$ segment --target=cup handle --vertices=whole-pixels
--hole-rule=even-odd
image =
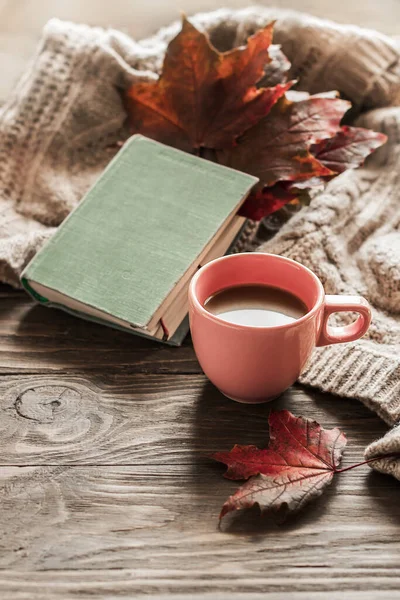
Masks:
[[[325,301],[323,318],[317,346],[324,346],[332,344],[355,341],[364,335],[368,329],[371,321],[371,308],[367,301],[361,296],[325,295]],[[340,327],[333,327],[328,324],[329,317],[332,313],[350,311],[359,313],[358,318],[351,324]]]

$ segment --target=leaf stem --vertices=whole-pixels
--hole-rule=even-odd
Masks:
[[[344,468],[339,469],[335,469],[334,473],[341,473],[370,463],[384,458],[386,459],[395,458],[399,458],[400,460],[400,454],[398,453],[394,453],[392,454],[377,456],[373,458],[354,464]]]

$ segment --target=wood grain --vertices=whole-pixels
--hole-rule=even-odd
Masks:
[[[345,456],[355,463],[361,460],[364,447],[387,430],[385,424],[361,405],[353,401],[335,400],[338,410],[332,407],[330,397],[296,388],[289,390],[277,402],[250,407],[230,401],[221,394],[207,381],[204,375],[177,375],[98,373],[89,379],[70,375],[64,378],[45,375],[37,375],[2,377],[0,381],[0,465],[88,464],[95,465],[190,464],[195,457],[217,449],[228,449],[235,443],[255,443],[263,446],[267,444],[268,416],[271,408],[285,408],[311,416],[329,428],[338,425],[353,436]]]
[[[77,571],[50,571],[28,574],[24,572],[12,571],[0,571],[0,588],[4,590],[5,598],[15,600],[62,600],[74,598],[89,598],[107,600],[142,598],[154,598],[158,600],[192,600],[195,596],[206,600],[225,600],[230,597],[239,600],[304,600],[320,600],[325,597],[334,600],[342,598],[354,600],[395,600],[398,596],[399,581],[397,576],[381,569],[345,569],[305,568],[286,569],[286,577],[282,578],[280,570],[268,569],[268,575],[256,577],[251,573],[249,578],[244,582],[234,574],[201,577],[195,569],[184,572],[177,570],[162,571],[156,575],[145,570]],[[310,591],[310,583],[314,586],[317,591]]]
[[[59,310],[47,308],[33,304],[26,295],[19,293],[15,296],[1,297],[0,312],[0,374],[19,373],[43,373],[47,372],[55,374],[115,370],[137,373],[155,372],[164,373],[199,373],[200,369],[188,338],[182,348],[171,347],[127,333],[77,319]]]
[[[0,568],[21,570],[110,569],[133,568],[149,572],[189,571],[201,578],[233,574],[239,580],[253,579],[269,577],[270,568],[283,576],[286,568],[365,569],[383,569],[400,579],[398,571],[398,555],[400,544],[397,534],[400,515],[400,507],[392,506],[390,511],[382,510],[381,498],[395,490],[395,481],[379,484],[379,494],[356,490],[361,478],[366,486],[377,477],[364,472],[355,476],[342,474],[318,502],[295,521],[279,528],[267,519],[260,520],[256,510],[237,515],[218,526],[218,512],[224,500],[235,488],[235,483],[221,480],[221,470],[209,465],[192,465],[133,467],[129,466],[91,467],[64,466],[56,467],[2,467],[0,472],[2,509]],[[355,524],[354,517],[356,512],[364,517]],[[388,540],[392,549],[388,553]]]
[[[333,598],[339,589],[349,598],[395,598],[400,588],[400,575],[398,571],[400,507],[397,500],[400,485],[394,479],[373,473],[366,467],[340,474],[325,495],[295,520],[279,527],[253,510],[227,517],[218,528],[218,515],[221,505],[237,485],[222,478],[223,468],[205,457],[210,451],[229,448],[235,443],[267,444],[267,418],[271,408],[285,408],[316,419],[326,427],[340,426],[350,438],[344,459],[345,466],[361,460],[365,446],[386,431],[386,424],[356,401],[344,400],[295,386],[272,405],[246,406],[225,399],[201,373],[188,340],[184,348],[169,348],[81,321],[55,311],[35,307],[20,293],[0,287],[0,416],[0,597],[17,599],[149,597],[158,598],[265,598],[310,598]]]
[[[297,520],[279,528],[267,519],[261,521],[255,509],[224,521],[219,531],[216,517],[225,498],[235,490],[235,483],[222,480],[223,469],[203,456],[215,448],[229,448],[234,442],[266,444],[266,423],[270,405],[248,407],[228,401],[206,382],[203,376],[129,375],[119,373],[90,379],[69,376],[66,380],[45,375],[2,377],[0,393],[2,417],[1,487],[2,523],[0,527],[0,568],[34,571],[129,569],[135,565],[130,591],[177,593],[232,592],[233,588],[250,594],[277,580],[276,591],[291,589],[288,580],[282,589],[288,568],[302,576],[296,587],[297,592],[316,590],[311,569],[316,568],[326,591],[334,591],[338,583],[349,591],[355,585],[350,573],[380,572],[376,584],[393,591],[400,582],[396,577],[400,544],[397,539],[400,511],[397,501],[398,483],[390,478],[371,473],[368,467],[341,474],[326,494]],[[384,432],[386,426],[360,404],[293,388],[273,406],[307,414],[329,426],[340,425],[350,437],[345,465],[360,459],[364,445]],[[371,589],[371,580],[362,589]]]

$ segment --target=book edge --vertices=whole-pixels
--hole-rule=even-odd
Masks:
[[[171,337],[167,340],[161,339],[140,329],[125,327],[120,326],[117,324],[88,315],[79,311],[75,311],[59,303],[53,303],[46,298],[37,293],[30,285],[29,279],[21,277],[21,282],[24,288],[34,301],[49,308],[53,308],[59,310],[88,322],[93,322],[97,324],[135,335],[160,343],[174,347],[181,346],[190,329],[188,314],[187,313]],[[247,219],[243,224],[241,229],[232,241],[229,247],[225,253],[225,255],[232,253],[239,242],[248,224]]]

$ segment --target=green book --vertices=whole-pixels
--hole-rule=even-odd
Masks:
[[[226,252],[243,225],[244,219],[237,216],[237,211],[252,187],[258,180],[254,177],[177,150],[136,134],[124,145],[77,207],[64,221],[55,234],[26,267],[21,277],[22,285],[38,301],[45,305],[63,309],[85,318],[176,344],[182,341],[187,305],[187,288],[191,277],[200,265]]]

